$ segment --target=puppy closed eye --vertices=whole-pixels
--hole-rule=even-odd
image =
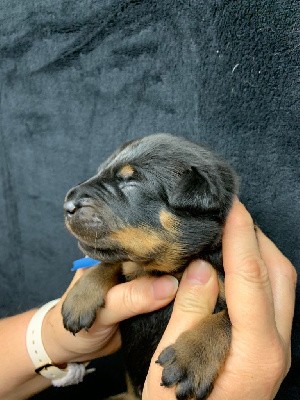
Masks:
[[[136,186],[138,175],[134,168],[131,165],[127,164],[120,169],[116,175],[117,180],[120,188],[127,188],[131,187]]]

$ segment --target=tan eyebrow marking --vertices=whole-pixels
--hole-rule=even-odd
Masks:
[[[163,244],[162,238],[155,231],[141,227],[131,227],[129,226],[112,233],[111,237],[119,242],[125,249],[130,251],[139,256],[143,256],[149,252],[154,251],[155,249]]]
[[[132,166],[128,164],[125,165],[119,170],[118,175],[119,175],[124,178],[128,178],[132,176],[134,172],[134,170]]]

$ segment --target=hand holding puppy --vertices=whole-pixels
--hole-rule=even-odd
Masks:
[[[225,287],[228,308],[232,324],[232,343],[228,357],[211,393],[207,399],[212,400],[227,399],[234,400],[272,400],[290,367],[290,344],[291,328],[294,310],[296,274],[295,269],[270,240],[259,230],[255,231],[251,217],[242,204],[236,201],[226,223],[223,240],[224,265],[226,274]],[[43,325],[43,342],[48,353],[56,364],[74,361],[86,361],[115,351],[120,347],[119,321],[137,314],[154,310],[169,303],[174,297],[177,289],[177,283],[174,278],[165,276],[160,278],[142,278],[113,287],[109,292],[106,301],[106,307],[99,310],[95,323],[88,332],[82,331],[75,336],[64,329],[60,310],[61,301],[46,315]],[[177,294],[173,313],[167,328],[152,359],[144,387],[143,400],[168,400],[175,399],[175,390],[160,386],[162,370],[161,366],[155,362],[163,349],[174,342],[181,332],[185,331],[213,312],[218,292],[218,284],[215,270],[208,264],[195,260],[184,274]],[[50,385],[50,381],[35,373],[24,343],[24,339],[28,323],[36,310],[29,311],[0,321],[0,335],[2,342],[6,344],[1,353],[2,361],[0,392],[0,399],[14,399],[27,398]],[[78,270],[70,287],[72,286],[85,271]]]
[[[278,249],[259,229],[255,230],[251,217],[240,201],[236,201],[228,217],[223,236],[223,251],[225,275],[225,290],[229,313],[232,324],[232,345],[223,369],[216,381],[208,400],[228,399],[233,400],[270,400],[274,398],[290,367],[291,328],[294,310],[296,274],[294,267]],[[183,277],[176,298],[173,314],[163,337],[152,359],[143,393],[143,400],[150,400],[156,398],[169,400],[175,397],[175,390],[160,386],[162,368],[155,362],[162,349],[174,342],[181,333],[206,316],[212,313],[217,296],[217,278],[214,270],[206,264],[196,261],[190,265]]]

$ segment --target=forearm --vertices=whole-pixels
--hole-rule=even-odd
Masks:
[[[0,343],[2,344],[0,350],[0,374],[1,378],[0,389],[0,399],[11,400],[24,399],[33,394],[39,392],[48,387],[52,382],[35,373],[33,364],[28,354],[26,346],[26,331],[30,320],[36,310],[31,310],[26,313],[0,320]]]
[[[28,353],[26,343],[26,333],[30,320],[37,310],[34,309],[27,312],[11,317],[0,320],[0,341],[3,344],[0,349],[0,374],[1,378],[0,383],[0,400],[19,400],[28,398],[30,396],[43,390],[51,385],[51,381],[36,373],[34,365]],[[61,301],[45,315],[42,325],[42,339],[44,347],[52,363],[64,369],[69,362],[84,362],[92,359],[115,351],[119,342],[117,329],[111,329],[111,335],[106,335],[107,342],[105,350],[99,348],[99,343],[103,342],[103,338],[96,333],[93,334],[93,328],[90,329],[91,333],[81,332],[74,336],[64,328],[61,315]]]
[[[156,279],[142,278],[126,283],[118,285],[111,289],[107,295],[105,308],[101,308],[93,326],[87,331],[83,330],[74,335],[64,328],[61,311],[61,307],[66,294],[62,296],[61,300],[44,316],[41,333],[43,345],[46,352],[53,364],[63,369],[70,363],[76,362],[81,363],[113,353],[119,348],[121,343],[118,322],[126,318],[157,309],[166,305],[174,298],[178,283],[173,277],[164,276]],[[0,400],[23,400],[51,385],[51,381],[35,373],[35,367],[28,353],[26,345],[26,333],[30,320],[37,310],[31,310],[25,313],[12,317],[0,320],[0,340],[2,345],[0,349]],[[85,272],[78,270],[70,286]]]

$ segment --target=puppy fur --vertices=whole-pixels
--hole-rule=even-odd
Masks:
[[[206,318],[193,328],[180,335],[174,344],[163,350],[157,361],[162,367],[162,384],[168,387],[176,386],[177,400],[204,399],[210,393],[230,347],[231,327],[227,311],[223,287],[224,272],[222,264],[221,241],[223,227],[238,187],[236,173],[222,158],[200,145],[170,134],[153,134],[125,144],[113,153],[100,167],[96,175],[71,189],[66,196],[64,207],[66,227],[78,239],[80,249],[85,254],[102,262],[98,265],[89,269],[70,291],[63,305],[62,312],[65,329],[75,334],[82,329],[89,329],[94,322],[98,308],[105,306],[105,297],[108,290],[119,282],[131,280],[141,276],[172,274],[180,279],[185,268],[192,259],[199,258],[209,261],[217,270],[221,289],[214,314]],[[172,312],[173,302],[163,309],[129,319],[121,323],[122,346],[128,377],[128,393],[120,394],[116,399],[140,399],[151,358],[164,331]]]

